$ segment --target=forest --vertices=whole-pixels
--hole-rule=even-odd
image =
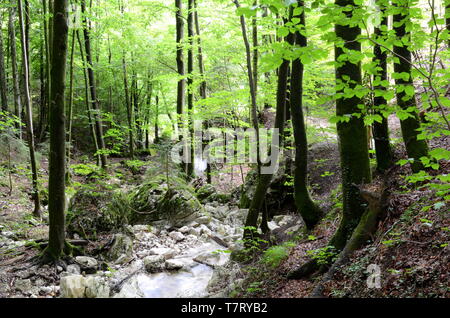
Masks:
[[[0,0],[0,298],[413,298],[448,298],[450,294],[449,263],[450,243],[450,0]]]

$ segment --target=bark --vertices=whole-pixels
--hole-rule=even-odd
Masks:
[[[75,45],[76,31],[74,28],[72,31],[71,49],[70,58],[69,85],[68,100],[68,119],[67,142],[67,166],[70,167],[70,162],[72,143],[72,129],[73,107],[73,97],[74,93],[73,91],[74,69],[74,57]],[[66,177],[67,182],[70,182],[70,175],[71,174],[67,173]],[[76,24],[75,16],[74,18],[73,23]],[[69,171],[69,169],[66,170]]]
[[[205,70],[203,58],[203,53],[201,37],[200,31],[200,27],[198,15],[197,4],[196,0],[194,0],[194,7],[195,9],[194,16],[196,31],[198,52],[197,56],[198,60],[199,70],[201,81],[199,85],[199,92],[202,99],[207,99],[207,90],[205,74]],[[206,173],[207,183],[212,184],[211,167],[209,158],[205,159],[207,160]],[[204,125],[205,132],[209,127],[208,121],[207,120]],[[204,146],[205,147],[207,146],[207,142],[205,139]]]
[[[57,260],[64,254],[65,244],[65,176],[66,153],[65,148],[65,98],[64,91],[65,91],[67,43],[68,39],[67,0],[55,0],[54,7],[54,22],[53,27],[54,41],[52,45],[51,93],[50,130],[49,185],[49,219],[50,223],[48,247],[45,250],[45,256],[53,260]]]
[[[259,127],[257,109],[257,102],[255,85],[253,69],[252,62],[252,57],[250,45],[247,35],[247,29],[244,15],[240,15],[240,21],[242,34],[245,47],[246,54],[247,72],[250,91],[251,103],[251,111],[252,125],[256,132],[256,139],[257,145],[256,149],[258,149],[257,154],[258,174],[260,173],[260,169],[261,163],[259,151],[260,145]],[[239,10],[240,5],[238,0],[233,0],[235,5]]]
[[[283,60],[283,61],[279,69],[277,92],[277,103],[274,128],[279,130],[278,141],[276,134],[273,135],[272,144],[276,144],[280,147],[284,135],[286,100],[288,75],[290,64],[290,60]],[[257,220],[260,212],[263,206],[266,193],[272,179],[274,173],[267,173],[263,174],[259,173],[258,179],[254,195],[250,204],[249,211],[246,219],[245,226],[255,228],[257,227]],[[254,232],[248,228],[244,232],[244,239],[249,239],[253,238]],[[268,221],[267,216],[263,216],[264,221],[262,224],[262,230],[266,232],[268,229],[266,222]],[[271,153],[271,160],[279,161],[279,153],[280,149],[278,149],[276,157]],[[287,36],[287,42],[291,42],[293,38],[293,33]]]
[[[294,188],[294,196],[297,208],[303,219],[307,228],[310,229],[314,227],[321,218],[322,212],[318,206],[312,200],[307,187],[308,147],[303,110],[303,82],[304,66],[299,58],[292,61],[291,90],[290,103],[291,109],[295,148]],[[306,47],[307,43],[306,37],[299,32],[295,32],[296,46],[301,47]],[[300,19],[299,23],[304,29],[305,23],[305,15],[303,11],[299,16],[295,17]],[[301,0],[298,3],[298,7],[304,7],[304,2]]]
[[[397,91],[397,103],[404,111],[412,107],[411,117],[400,121],[403,139],[406,149],[409,158],[415,159],[411,166],[413,172],[418,172],[424,168],[420,160],[421,157],[428,155],[428,147],[426,141],[416,139],[419,133],[420,121],[417,110],[415,95],[408,97],[404,91],[401,92]],[[414,87],[411,75],[411,53],[408,48],[408,45],[398,46],[394,45],[394,54],[399,58],[398,62],[394,62],[394,73],[406,73],[410,75],[408,79],[399,78],[395,80],[396,86],[410,86]],[[393,17],[395,34],[399,40],[406,37],[410,42],[411,38],[410,31],[406,32],[405,23],[409,22],[409,8],[405,0],[397,0],[392,3],[399,9]]]
[[[18,0],[19,21],[21,38],[22,53],[22,57],[24,73],[24,99],[26,110],[26,124],[30,157],[30,161],[32,176],[33,199],[34,203],[34,208],[33,215],[40,218],[41,216],[41,212],[38,182],[38,171],[35,153],[33,121],[31,100],[29,80],[28,58],[29,58],[27,50],[25,26],[24,21],[22,0]]]
[[[361,217],[366,209],[364,201],[361,196],[358,189],[353,186],[355,184],[359,185],[371,181],[371,175],[368,151],[368,146],[367,130],[361,117],[359,118],[351,114],[360,113],[361,111],[358,107],[363,101],[359,98],[355,96],[349,99],[341,97],[336,102],[336,112],[337,116],[352,116],[349,122],[339,122],[337,125],[341,163],[343,196],[343,215],[339,228],[331,240],[330,244],[339,250],[343,249],[346,242],[359,222]],[[360,28],[356,26],[342,25],[336,24],[335,29],[337,37],[345,41],[344,47],[349,50],[361,51],[361,44],[355,40],[361,33]],[[351,87],[361,84],[361,67],[359,62],[357,65],[346,61],[336,67],[336,81],[343,81],[347,77],[354,82]],[[338,61],[340,56],[344,54],[343,48],[337,44],[335,47],[335,60]],[[347,5],[355,5],[353,0],[336,0],[337,5],[343,7]],[[347,18],[352,19],[352,13],[347,11]]]
[[[8,100],[7,95],[8,89],[6,79],[6,72],[4,58],[3,33],[2,24],[2,23],[0,23],[0,94],[1,108],[0,108],[3,112],[7,112],[8,110]],[[3,20],[3,13],[2,11],[1,19]]]
[[[189,144],[190,152],[189,150],[190,157],[186,167],[188,177],[194,177],[194,150],[193,144],[194,140],[193,135],[193,122],[194,100],[193,84],[194,56],[194,0],[188,0],[188,61],[187,70],[188,74],[187,81],[187,88],[188,92],[187,95],[188,117],[189,140]]]
[[[9,18],[8,28],[9,36],[10,52],[12,68],[13,87],[14,103],[14,113],[17,118],[21,119],[22,108],[22,104],[20,95],[19,80],[18,68],[17,63],[17,49],[16,44],[15,25],[14,21],[16,13],[13,0],[11,0],[11,4]],[[22,130],[21,125],[17,125],[18,136],[21,140],[22,136]]]
[[[87,70],[90,88],[92,107],[94,114],[94,118],[96,135],[98,144],[100,151],[100,156],[101,166],[103,169],[107,169],[107,160],[106,155],[104,152],[106,149],[103,137],[103,131],[102,122],[100,116],[100,108],[98,104],[97,95],[96,85],[93,67],[90,37],[90,28],[86,16],[85,17],[86,9],[85,0],[81,0],[81,9],[83,16],[83,23],[84,25],[83,29],[85,44],[85,51],[87,66]]]
[[[95,125],[92,118],[92,112],[90,107],[89,90],[89,82],[87,72],[87,66],[83,68],[83,76],[85,87],[85,97],[86,109],[88,117],[88,122],[92,139],[95,149],[97,164],[100,164],[99,148],[96,134],[95,129]],[[78,41],[80,52],[81,59],[84,65],[86,65],[84,54],[83,47],[79,30],[76,30],[77,41]]]
[[[133,116],[133,109],[131,103],[128,83],[127,66],[125,58],[125,55],[123,55],[122,63],[123,67],[124,84],[125,98],[125,102],[127,110],[127,117],[129,128],[129,155],[132,160],[134,157],[134,137]]]
[[[46,16],[47,12],[47,0],[42,0],[43,10],[43,31],[45,50],[45,80],[44,97],[41,101],[41,108],[39,126],[39,140],[43,140],[44,135],[48,125],[48,115],[50,99],[50,89],[51,91],[50,82],[50,51],[49,30],[48,21]]]
[[[184,57],[183,50],[184,26],[183,14],[182,7],[182,0],[175,0],[176,14],[176,56],[177,70],[179,77],[177,88],[177,102],[178,130],[180,135],[183,125],[183,116],[185,101],[185,90],[186,82],[184,77],[185,75]]]
[[[393,161],[392,155],[392,151],[389,138],[388,119],[380,112],[386,107],[387,102],[383,96],[376,96],[373,103],[374,113],[380,115],[382,118],[382,122],[374,122],[373,127],[373,132],[375,143],[375,148],[377,164],[377,169],[379,172],[383,172],[391,166]],[[378,74],[373,76],[381,81],[387,80],[387,51],[382,52],[380,45],[374,45],[374,62],[375,60],[381,69]],[[382,17],[381,26],[388,26],[388,18],[385,13],[386,7],[382,0],[377,0]],[[380,27],[375,27],[374,33],[376,38],[382,37],[383,35]],[[380,90],[386,90],[386,87],[380,85],[374,88]]]

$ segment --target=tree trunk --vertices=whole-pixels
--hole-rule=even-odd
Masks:
[[[17,51],[16,44],[15,25],[14,21],[15,17],[15,9],[14,2],[15,1],[11,0],[11,5],[10,10],[8,27],[10,46],[10,50],[12,69],[13,84],[14,106],[14,113],[16,117],[20,120],[21,119],[22,107],[20,94],[18,69],[17,62]],[[20,123],[16,126],[18,133],[18,137],[22,140],[22,129]]]
[[[76,34],[78,43],[79,44],[80,54],[82,62],[85,67],[83,67],[83,76],[85,87],[84,92],[85,90],[85,99],[86,109],[88,117],[88,122],[92,139],[95,149],[95,156],[97,160],[97,165],[101,164],[100,163],[99,146],[98,147],[97,136],[95,130],[95,126],[94,122],[92,118],[92,112],[90,107],[89,90],[89,82],[87,72],[87,64],[84,55],[83,47],[79,30],[76,30]]]
[[[188,0],[188,21],[187,25],[188,29],[188,62],[187,69],[188,73],[187,82],[187,88],[188,92],[187,96],[188,112],[189,146],[190,150],[189,152],[190,156],[186,168],[188,177],[192,178],[194,175],[194,146],[193,125],[194,97],[193,84],[194,56],[194,0]]]
[[[261,163],[259,150],[260,146],[259,125],[258,121],[257,106],[257,102],[254,77],[252,62],[252,56],[251,52],[250,45],[247,35],[247,29],[244,15],[240,15],[240,21],[242,34],[246,52],[247,70],[251,101],[251,109],[252,125],[256,132],[257,154],[258,174],[260,173],[260,169]],[[239,9],[240,5],[238,0],[233,0],[237,9]]]
[[[320,219],[322,212],[319,208],[313,201],[310,196],[307,186],[308,146],[303,113],[303,81],[304,67],[300,59],[298,58],[292,61],[291,88],[290,102],[294,134],[295,152],[294,187],[294,196],[297,208],[303,219],[308,229],[312,228],[317,224]],[[295,32],[296,45],[302,48],[307,46],[307,38],[299,32]],[[303,30],[305,24],[305,15],[303,10],[300,15],[295,18],[301,19],[299,23]],[[303,0],[298,0],[298,7],[304,8],[304,4]]]
[[[375,146],[377,165],[377,169],[379,172],[383,172],[391,166],[393,160],[391,147],[389,138],[388,119],[383,115],[382,110],[386,108],[387,102],[383,96],[376,96],[373,103],[374,113],[380,115],[382,118],[382,122],[374,122],[373,127],[373,133],[375,142]],[[380,45],[375,45],[374,50],[374,60],[381,69],[374,77],[375,80],[383,81],[387,80],[387,53],[382,51]],[[387,7],[379,0],[377,0],[382,17],[381,26],[388,26],[388,18],[385,12]],[[374,34],[377,39],[383,36],[383,34],[380,27],[375,27]],[[377,90],[386,90],[386,86],[378,85],[374,88]]]
[[[133,116],[133,108],[131,104],[129,89],[128,84],[127,66],[125,58],[125,51],[123,57],[122,61],[123,69],[124,82],[125,98],[125,102],[127,110],[127,116],[129,127],[129,155],[131,159],[134,159],[134,137]]]
[[[74,95],[73,91],[74,69],[74,56],[75,46],[76,30],[73,28],[72,33],[71,49],[70,58],[69,85],[68,100],[68,120],[67,143],[67,167],[70,168],[70,162],[72,143],[72,129],[73,107],[73,95]],[[67,169],[66,180],[70,183],[70,176],[69,169]],[[76,16],[74,16],[73,23],[76,24]]]
[[[411,107],[415,109],[409,113],[413,116],[400,121],[403,139],[406,149],[409,158],[415,159],[411,166],[413,172],[418,172],[424,168],[420,160],[421,157],[428,155],[428,147],[426,141],[416,139],[419,133],[418,130],[420,127],[420,120],[418,115],[415,94],[411,96],[406,95],[405,91],[397,91],[396,95],[398,104],[404,111]],[[394,54],[399,58],[398,63],[394,62],[394,72],[398,74],[405,73],[409,76],[407,80],[403,78],[396,78],[395,81],[397,87],[401,86],[406,87],[414,87],[411,75],[411,53],[408,48],[408,45],[398,46],[394,45]],[[409,21],[409,6],[402,0],[393,1],[393,5],[399,9],[393,17],[394,25],[393,29],[399,41],[405,37],[409,42],[411,39],[410,31],[406,32],[405,24]]]
[[[186,83],[184,78],[185,72],[184,67],[183,41],[184,35],[184,24],[182,8],[182,0],[175,0],[176,14],[176,44],[177,46],[176,53],[177,73],[178,71],[179,78],[177,86],[177,100],[178,132],[181,137],[181,131],[183,127],[183,116],[185,100],[185,89]]]
[[[195,10],[194,17],[196,30],[197,40],[198,53],[197,57],[198,59],[199,71],[201,80],[199,88],[199,92],[202,99],[207,99],[207,90],[205,74],[205,70],[203,58],[203,53],[199,22],[197,6],[197,2],[198,1],[194,0],[194,6]],[[211,166],[209,158],[203,158],[204,160],[206,159],[206,173],[207,183],[210,184],[212,183]],[[204,125],[205,132],[209,128],[208,119]],[[206,147],[208,143],[205,139],[204,147]]]
[[[45,257],[51,260],[57,260],[63,255],[65,246],[65,169],[66,159],[65,144],[66,140],[65,136],[66,132],[65,127],[65,95],[64,95],[66,75],[66,61],[68,34],[67,11],[67,0],[55,0],[54,7],[54,19],[53,28],[54,40],[52,44],[51,92],[50,131],[49,184],[49,217],[50,223],[48,247],[45,250]]]
[[[354,184],[360,185],[371,181],[371,175],[367,143],[367,131],[362,117],[359,118],[351,114],[357,114],[362,112],[358,107],[363,101],[359,98],[355,96],[351,98],[338,97],[336,101],[336,112],[337,116],[351,116],[348,122],[337,122],[337,128],[339,139],[339,146],[341,162],[342,180],[343,202],[343,215],[339,228],[329,243],[338,250],[342,250],[345,244],[360,220],[366,209],[365,203],[360,194],[359,189],[355,188]],[[338,38],[343,40],[346,43],[335,45],[335,60],[339,62],[341,55],[345,54],[343,49],[361,52],[361,44],[354,40],[360,35],[361,31],[359,27],[346,24],[335,24],[335,31]],[[360,63],[354,64],[349,61],[345,61],[336,67],[336,83],[345,82],[348,77],[351,81],[350,88],[354,88],[357,85],[361,85],[361,68]],[[336,5],[343,7],[350,5],[355,6],[354,0],[336,0]],[[352,12],[346,11],[347,19],[352,20]],[[343,92],[343,90],[338,90],[338,94]]]
[[[34,206],[33,216],[41,218],[41,213],[39,192],[38,181],[38,171],[35,153],[33,121],[31,100],[29,80],[28,58],[29,58],[27,50],[26,39],[26,35],[23,14],[23,9],[22,0],[18,0],[19,21],[21,38],[22,53],[22,57],[24,73],[24,83],[26,115],[26,124],[28,139],[32,177],[32,182]]]
[[[7,112],[8,110],[8,100],[7,95],[8,89],[6,79],[6,72],[4,59],[4,55],[3,36],[2,24],[0,24],[0,94],[1,108],[0,108],[3,112]],[[1,19],[3,20],[3,13],[2,11]]]
[[[93,67],[92,58],[90,38],[90,28],[86,16],[86,9],[85,0],[81,0],[81,9],[83,16],[83,23],[84,25],[83,30],[85,42],[85,50],[87,66],[87,70],[90,88],[92,103],[94,114],[95,129],[97,138],[98,145],[100,149],[100,156],[101,166],[103,169],[107,169],[107,162],[106,155],[104,152],[106,149],[103,137],[103,131],[100,110],[98,103],[96,85]]]

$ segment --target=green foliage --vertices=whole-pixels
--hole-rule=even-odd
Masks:
[[[290,248],[294,247],[296,243],[290,242],[286,242],[281,245],[273,246],[264,251],[262,258],[262,261],[267,265],[273,268],[278,267],[282,261],[288,257]]]
[[[307,251],[307,255],[309,255],[312,259],[316,260],[319,265],[326,265],[332,263],[336,258],[338,254],[334,246],[329,245],[331,246],[325,246],[325,247]]]

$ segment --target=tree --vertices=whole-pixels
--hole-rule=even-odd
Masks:
[[[383,95],[384,94],[375,94],[378,95],[373,98],[373,112],[381,117],[381,121],[375,121],[373,124],[373,133],[375,142],[375,146],[377,165],[377,170],[384,173],[392,164],[393,159],[389,136],[388,120],[386,116],[384,116],[382,111],[386,109],[387,102]],[[375,90],[386,92],[386,87],[380,84],[384,81],[387,81],[387,52],[378,44],[374,44],[374,56],[373,60],[378,64],[380,71],[374,75],[374,82],[381,83],[375,87]],[[374,34],[377,39],[383,37],[383,32],[380,27],[388,28],[388,17],[386,14],[386,7],[385,0],[378,0],[377,3],[380,9],[381,19],[380,26],[375,27]]]
[[[14,112],[17,118],[21,119],[22,110],[22,106],[20,94],[19,83],[19,77],[17,61],[16,33],[15,32],[15,24],[14,22],[16,9],[14,5],[14,1],[11,0],[11,5],[9,15],[8,29],[9,37],[10,49],[10,53],[12,68],[13,85],[14,105]],[[17,125],[18,134],[19,138],[22,138],[22,129],[21,125]]]
[[[315,204],[311,198],[307,186],[308,146],[303,111],[303,80],[304,66],[300,58],[296,58],[292,63],[290,105],[292,117],[292,123],[294,132],[295,154],[294,185],[294,196],[297,208],[301,215],[308,229],[314,227],[320,219],[322,213],[319,207]],[[295,31],[295,45],[304,49],[307,45],[307,41],[306,36],[302,34],[305,28],[305,24],[304,1],[299,0],[297,8],[301,8],[301,13],[294,17],[300,20],[297,26],[301,31]]]
[[[26,122],[30,160],[32,175],[32,180],[34,207],[33,215],[40,218],[41,214],[40,200],[38,184],[38,171],[35,153],[33,121],[31,99],[30,93],[28,61],[28,54],[26,40],[27,42],[26,35],[23,14],[23,9],[22,0],[18,0],[19,21],[21,38],[23,67],[24,71],[24,83],[26,115]]]
[[[52,43],[51,93],[50,126],[49,183],[48,189],[49,193],[49,242],[47,247],[44,252],[44,261],[56,261],[60,259],[67,250],[65,238],[65,167],[66,163],[65,138],[66,131],[65,126],[65,100],[64,96],[66,76],[66,63],[68,39],[67,0],[55,0],[53,14],[53,29],[54,39]]]
[[[393,52],[397,59],[394,63],[395,81],[397,87],[402,87],[402,90],[397,89],[396,93],[398,106],[409,115],[400,118],[402,134],[407,153],[409,158],[413,159],[411,166],[413,172],[417,172],[423,169],[420,158],[428,155],[428,147],[426,141],[418,139],[420,124],[415,97],[415,91],[412,78],[411,69],[411,53],[409,49],[409,44],[394,45]],[[406,25],[409,20],[409,0],[393,0],[393,4],[395,8],[395,12],[393,16],[394,30],[398,41],[402,42],[410,43],[411,39],[411,35],[410,31],[406,31]]]
[[[8,89],[6,79],[6,72],[4,60],[4,55],[3,36],[2,23],[0,23],[0,95],[1,107],[0,107],[2,111],[7,112],[8,110],[8,102],[7,93]],[[3,12],[2,10],[1,15],[2,21],[3,19]]]
[[[103,131],[100,110],[98,103],[97,97],[97,93],[95,77],[93,67],[91,46],[90,35],[90,26],[87,19],[86,12],[86,0],[81,0],[81,11],[83,15],[83,29],[84,37],[85,51],[87,66],[87,70],[91,96],[92,108],[94,112],[94,119],[96,136],[99,148],[100,154],[101,167],[106,170],[107,166],[107,161],[105,151],[106,150],[105,143],[103,137]]]

